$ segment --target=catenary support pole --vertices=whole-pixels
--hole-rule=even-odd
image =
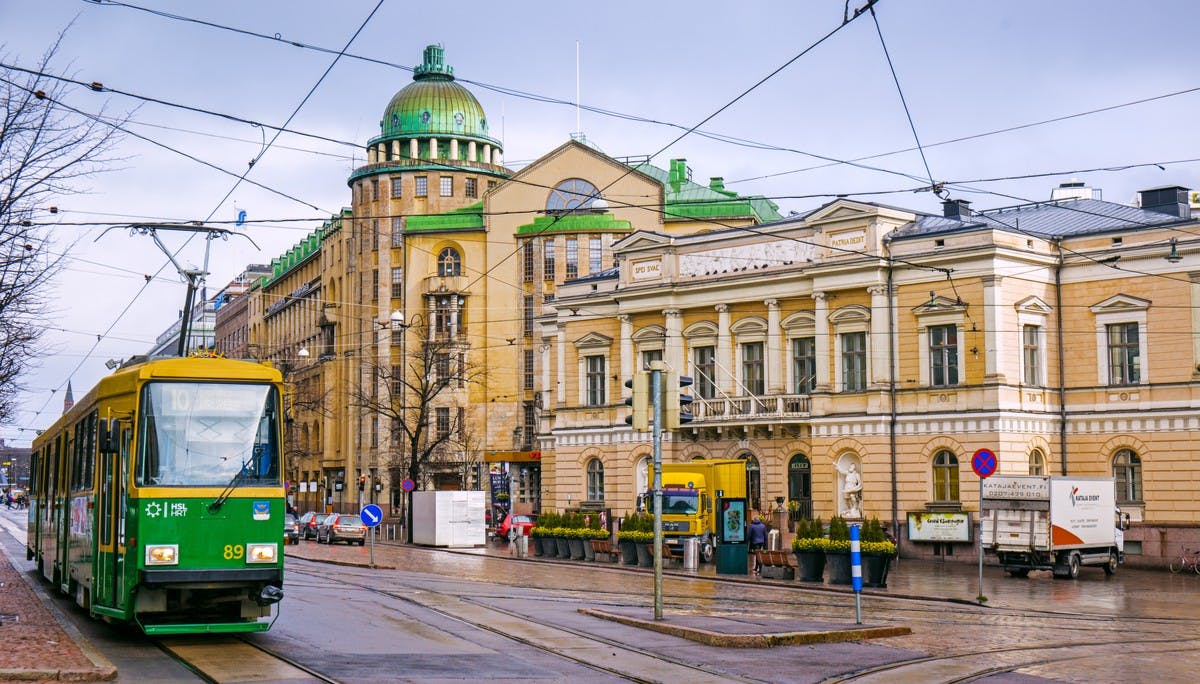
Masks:
[[[650,363],[651,371],[651,380],[650,393],[653,407],[652,414],[653,423],[652,430],[654,476],[653,485],[654,492],[653,501],[654,599],[654,620],[663,620],[662,559],[662,450],[661,446],[663,409],[662,404],[662,372],[664,365],[662,361],[655,361]]]

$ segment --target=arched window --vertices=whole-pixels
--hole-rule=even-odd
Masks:
[[[442,277],[457,276],[461,276],[461,259],[458,251],[453,248],[447,247],[440,252],[438,258],[438,275]]]
[[[586,468],[587,476],[587,500],[590,502],[602,502],[604,499],[604,470],[602,462],[598,459],[593,458],[589,461]]]
[[[750,454],[744,454],[740,458],[746,461],[747,484],[748,504],[752,510],[761,510],[761,472],[759,463],[756,457]]]
[[[812,514],[811,463],[804,454],[796,454],[790,459],[788,467],[788,488],[789,510],[795,520],[804,517],[811,518]],[[790,505],[792,501],[796,502],[795,506]]]
[[[936,454],[933,461],[933,479],[934,485],[933,500],[939,502],[959,502],[959,465],[956,456],[949,451],[943,450]]]
[[[574,178],[562,181],[551,192],[547,200],[546,209],[548,213],[565,213],[581,209],[590,209],[595,200],[600,198],[600,191],[592,184],[585,180]]]
[[[1030,475],[1046,475],[1046,469],[1045,458],[1040,449],[1033,449],[1029,455],[1029,462],[1028,466]]]
[[[1120,504],[1142,503],[1141,459],[1131,450],[1122,449],[1117,452],[1113,459],[1113,475],[1115,479],[1116,502]]]

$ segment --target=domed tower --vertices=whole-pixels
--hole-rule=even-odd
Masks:
[[[438,214],[477,202],[488,188],[510,175],[510,171],[502,166],[502,144],[489,135],[489,126],[484,110],[471,92],[455,81],[452,67],[444,63],[443,49],[439,44],[425,47],[423,64],[414,68],[413,82],[396,93],[389,102],[380,121],[380,135],[372,139],[366,147],[368,164],[354,171],[348,182],[354,190],[355,214],[359,216],[358,205],[382,202],[370,215]]]

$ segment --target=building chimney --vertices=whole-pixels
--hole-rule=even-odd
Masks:
[[[943,201],[943,215],[947,218],[961,219],[970,215],[969,206],[970,202],[966,200],[960,200],[951,199]]]
[[[1180,186],[1168,186],[1139,191],[1140,207],[1145,210],[1176,216],[1182,219],[1191,219],[1191,211],[1188,198],[1188,189]]]

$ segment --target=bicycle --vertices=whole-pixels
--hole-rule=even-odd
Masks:
[[[1169,565],[1169,569],[1171,573],[1175,573],[1190,570],[1199,575],[1200,575],[1200,550],[1190,551],[1181,546],[1179,557],[1172,560]]]

